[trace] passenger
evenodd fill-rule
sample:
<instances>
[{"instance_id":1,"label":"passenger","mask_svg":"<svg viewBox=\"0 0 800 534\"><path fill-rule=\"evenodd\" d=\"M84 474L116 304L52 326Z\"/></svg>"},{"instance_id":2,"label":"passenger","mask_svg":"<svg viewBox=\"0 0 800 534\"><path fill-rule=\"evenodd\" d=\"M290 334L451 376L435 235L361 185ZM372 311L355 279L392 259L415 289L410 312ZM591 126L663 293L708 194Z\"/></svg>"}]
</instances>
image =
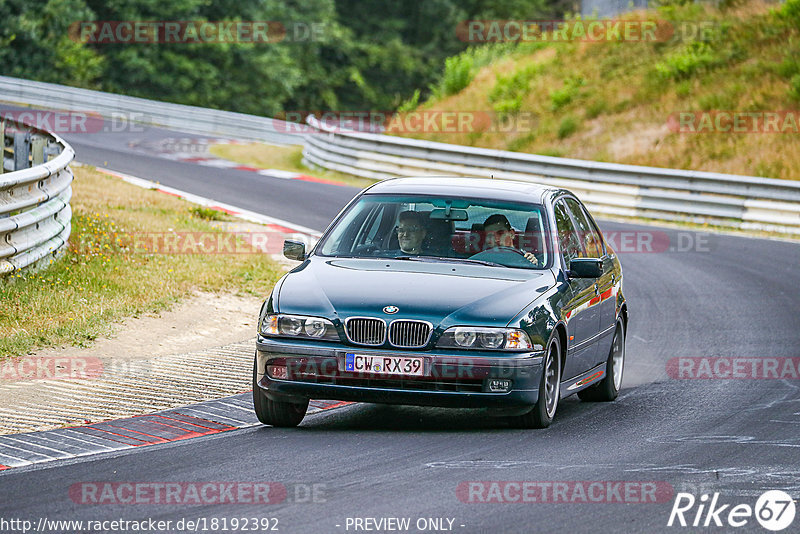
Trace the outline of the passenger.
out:
<instances>
[{"instance_id":1,"label":"passenger","mask_svg":"<svg viewBox=\"0 0 800 534\"><path fill-rule=\"evenodd\" d=\"M538 261L535 255L530 252L517 249L514 244L515 231L506 217L501 214L493 214L486 219L484 223L485 239L484 250L489 250L493 248L502 247L512 248L519 251L524 254L525 258L533 264L538 266Z\"/></svg>"},{"instance_id":2,"label":"passenger","mask_svg":"<svg viewBox=\"0 0 800 534\"><path fill-rule=\"evenodd\" d=\"M412 211L404 211L399 214L398 218L398 222L395 230L397 234L400 251L405 254L418 255L422 253L422 246L427 234L427 229L425 225L426 220L424 215L418 212Z\"/></svg>"}]
</instances>

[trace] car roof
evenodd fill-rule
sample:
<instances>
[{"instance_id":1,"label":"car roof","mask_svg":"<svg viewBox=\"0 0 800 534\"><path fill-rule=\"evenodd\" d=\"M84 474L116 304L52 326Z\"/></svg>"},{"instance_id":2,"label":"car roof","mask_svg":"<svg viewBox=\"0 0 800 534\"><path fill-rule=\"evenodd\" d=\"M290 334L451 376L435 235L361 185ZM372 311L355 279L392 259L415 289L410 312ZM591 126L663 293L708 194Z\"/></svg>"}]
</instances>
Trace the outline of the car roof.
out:
<instances>
[{"instance_id":1,"label":"car roof","mask_svg":"<svg viewBox=\"0 0 800 534\"><path fill-rule=\"evenodd\" d=\"M365 194L403 194L452 195L499 200L521 200L520 195L525 195L529 201L542 202L544 195L558 191L560 189L536 183L496 179L464 177L428 176L424 177L409 177L388 179L377 183L367 190Z\"/></svg>"}]
</instances>

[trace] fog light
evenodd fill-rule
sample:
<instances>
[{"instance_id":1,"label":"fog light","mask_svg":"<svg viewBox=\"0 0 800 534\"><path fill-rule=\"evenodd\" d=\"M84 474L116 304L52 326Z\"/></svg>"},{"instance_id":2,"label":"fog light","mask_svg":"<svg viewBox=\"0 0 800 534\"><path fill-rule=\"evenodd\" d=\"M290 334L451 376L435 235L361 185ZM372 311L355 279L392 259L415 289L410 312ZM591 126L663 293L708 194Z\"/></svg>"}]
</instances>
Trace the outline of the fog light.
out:
<instances>
[{"instance_id":1,"label":"fog light","mask_svg":"<svg viewBox=\"0 0 800 534\"><path fill-rule=\"evenodd\" d=\"M506 392L510 391L512 383L511 380L503 379L487 379L488 391L491 392Z\"/></svg>"},{"instance_id":2,"label":"fog light","mask_svg":"<svg viewBox=\"0 0 800 534\"><path fill-rule=\"evenodd\" d=\"M266 369L268 374L270 378L279 379L288 379L287 367L284 365L267 365Z\"/></svg>"}]
</instances>

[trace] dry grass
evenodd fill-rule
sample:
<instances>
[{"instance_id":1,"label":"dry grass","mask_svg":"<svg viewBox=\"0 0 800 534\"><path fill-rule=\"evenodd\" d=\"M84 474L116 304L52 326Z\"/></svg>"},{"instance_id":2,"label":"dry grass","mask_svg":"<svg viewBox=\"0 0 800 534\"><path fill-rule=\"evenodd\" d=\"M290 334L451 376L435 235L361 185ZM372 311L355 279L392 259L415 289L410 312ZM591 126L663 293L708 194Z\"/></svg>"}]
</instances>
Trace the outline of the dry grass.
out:
<instances>
[{"instance_id":1,"label":"dry grass","mask_svg":"<svg viewBox=\"0 0 800 534\"><path fill-rule=\"evenodd\" d=\"M218 157L246 165L267 169L274 169L307 174L325 180L342 183L356 187L365 188L376 182L370 179L356 177L333 171L310 169L302 163L302 147L294 145L290 146L276 146L258 143L249 144L217 144L210 146L209 152Z\"/></svg>"},{"instance_id":2,"label":"dry grass","mask_svg":"<svg viewBox=\"0 0 800 534\"><path fill-rule=\"evenodd\" d=\"M126 317L163 310L196 290L238 292L266 297L283 270L264 254L158 254L115 247L116 240L140 232L220 232L196 213L188 202L153 191L141 189L100 173L90 167L76 167L72 201L73 215L70 248L63 258L43 271L18 273L0 282L0 358L27 353L36 347L70 344L85 345L98 336L113 332L114 322Z\"/></svg>"},{"instance_id":3,"label":"dry grass","mask_svg":"<svg viewBox=\"0 0 800 534\"><path fill-rule=\"evenodd\" d=\"M412 137L452 143L584 159L792 179L800 179L800 136L796 133L678 133L667 128L670 116L681 111L766 111L797 110L800 106L790 94L790 82L781 65L799 52L800 28L791 22L778 20L775 4L750 2L722 13L704 3L657 12L640 12L626 15L631 18L703 21L712 21L716 34L710 42L715 63L683 77L659 77L655 66L685 53L692 39L666 43L627 42L553 43L531 54L514 53L483 68L467 88L455 95L424 105L423 109L473 111L494 109L489 97L498 80L525 69L534 61L545 65L530 81L519 113L535 114L534 128L521 127L513 133L487 131L416 135ZM551 93L563 89L568 79L584 80L568 103L554 108ZM578 125L572 134L568 122Z\"/></svg>"}]
</instances>

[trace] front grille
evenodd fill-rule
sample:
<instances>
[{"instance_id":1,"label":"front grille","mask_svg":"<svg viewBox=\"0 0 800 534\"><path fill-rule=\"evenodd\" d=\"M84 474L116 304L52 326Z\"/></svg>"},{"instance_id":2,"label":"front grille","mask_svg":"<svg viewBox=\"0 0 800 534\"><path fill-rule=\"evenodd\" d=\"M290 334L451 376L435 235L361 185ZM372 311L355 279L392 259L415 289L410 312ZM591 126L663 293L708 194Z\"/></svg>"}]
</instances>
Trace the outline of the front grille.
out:
<instances>
[{"instance_id":1,"label":"front grille","mask_svg":"<svg viewBox=\"0 0 800 534\"><path fill-rule=\"evenodd\" d=\"M386 324L382 319L368 318L349 318L346 322L346 332L350 341L357 344L366 345L381 345L385 342L386 336Z\"/></svg>"},{"instance_id":2,"label":"front grille","mask_svg":"<svg viewBox=\"0 0 800 534\"><path fill-rule=\"evenodd\" d=\"M430 323L420 321L402 320L396 320L391 323L389 329L389 343L397 347L416 348L423 347L428 343L432 329Z\"/></svg>"}]
</instances>

